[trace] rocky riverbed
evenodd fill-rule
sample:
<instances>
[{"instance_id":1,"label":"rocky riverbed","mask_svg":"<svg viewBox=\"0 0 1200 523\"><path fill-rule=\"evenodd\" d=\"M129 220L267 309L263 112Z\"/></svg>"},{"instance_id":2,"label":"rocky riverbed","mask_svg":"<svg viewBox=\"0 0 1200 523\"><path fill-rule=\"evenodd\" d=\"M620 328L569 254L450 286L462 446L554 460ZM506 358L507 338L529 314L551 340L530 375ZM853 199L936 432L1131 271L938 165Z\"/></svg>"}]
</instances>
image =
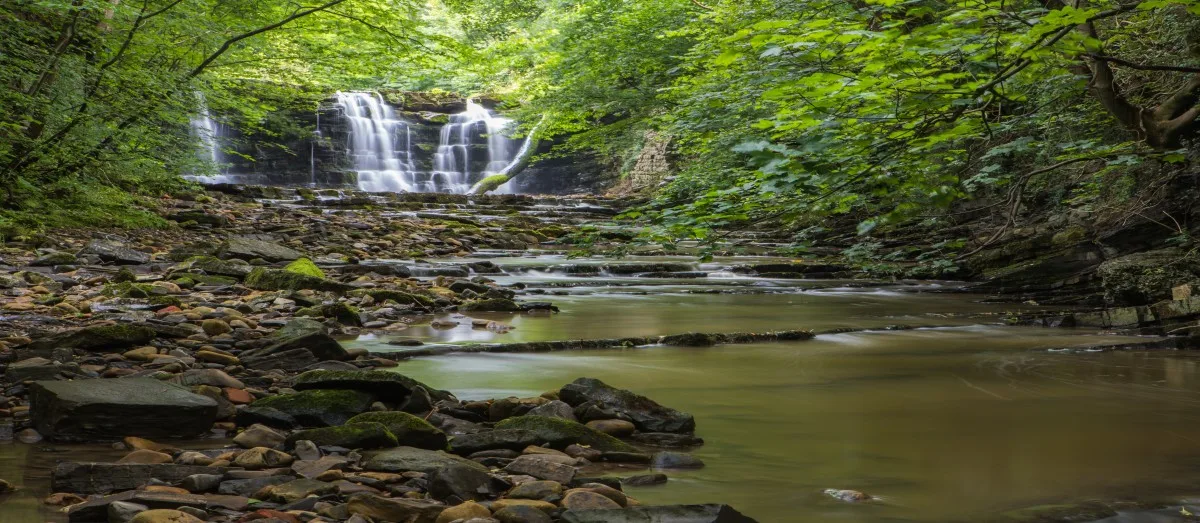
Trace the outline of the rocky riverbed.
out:
<instances>
[{"instance_id":1,"label":"rocky riverbed","mask_svg":"<svg viewBox=\"0 0 1200 523\"><path fill-rule=\"evenodd\" d=\"M724 505L646 506L622 492L623 485L651 485L667 481L666 471L704 466L685 451L702 443L692 416L594 379L581 378L535 397L459 401L451 383L424 384L393 370L395 359L343 346L340 337L370 332L397 333L446 313L555 314L554 304L488 278L501 271L491 262L441 263L423 258L465 255L479 249L523 249L547 245L580 224L615 214L611 203L581 198L538 199L518 196L474 198L440 195L371 195L230 186L187 198L163 200L162 211L178 228L140 231L52 231L7 242L0 253L0 357L3 366L0 438L23 446L103 442L127 453L115 462L77 461L65 454L53 471L44 504L49 518L80 522L141 523L215 521L487 522L753 521ZM500 333L512 327L501 322L458 316L475 327ZM687 272L661 263L635 270L642 273ZM676 340L682 344L710 344L727 338L701 336ZM210 441L177 449L174 441ZM812 333L767 335L796 340ZM745 334L746 341L762 341L762 334Z\"/></svg>"}]
</instances>

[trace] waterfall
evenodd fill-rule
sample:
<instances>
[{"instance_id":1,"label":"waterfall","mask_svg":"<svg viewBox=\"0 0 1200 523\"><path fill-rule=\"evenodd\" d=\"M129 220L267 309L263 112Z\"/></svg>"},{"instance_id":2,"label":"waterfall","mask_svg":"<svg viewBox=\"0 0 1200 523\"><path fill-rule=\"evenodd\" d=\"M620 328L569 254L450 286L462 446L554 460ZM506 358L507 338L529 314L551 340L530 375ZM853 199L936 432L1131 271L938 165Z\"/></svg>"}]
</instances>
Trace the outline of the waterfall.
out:
<instances>
[{"instance_id":1,"label":"waterfall","mask_svg":"<svg viewBox=\"0 0 1200 523\"><path fill-rule=\"evenodd\" d=\"M435 192L439 189L430 176L416 172L411 145L411 130L408 123L397 118L394 109L384 102L381 95L361 92L338 92L337 102L350 126L348 149L358 175L358 185L361 190L372 192Z\"/></svg>"},{"instance_id":2,"label":"waterfall","mask_svg":"<svg viewBox=\"0 0 1200 523\"><path fill-rule=\"evenodd\" d=\"M475 183L490 175L505 172L520 157L515 154L515 141L504 135L512 120L496 116L477 102L468 99L466 111L451 116L449 122L441 128L431 172L418 171L414 154L412 124L397 117L396 111L377 94L361 92L338 92L337 103L349 124L350 132L347 147L357 172L359 189L371 192L432 192L467 193ZM487 158L475 158L472 148L485 145Z\"/></svg>"},{"instance_id":3,"label":"waterfall","mask_svg":"<svg viewBox=\"0 0 1200 523\"><path fill-rule=\"evenodd\" d=\"M203 93L196 92L199 103L199 115L190 119L192 133L200 142L198 153L199 158L213 163L224 175L223 156L220 145L221 131L221 126L213 120Z\"/></svg>"}]
</instances>

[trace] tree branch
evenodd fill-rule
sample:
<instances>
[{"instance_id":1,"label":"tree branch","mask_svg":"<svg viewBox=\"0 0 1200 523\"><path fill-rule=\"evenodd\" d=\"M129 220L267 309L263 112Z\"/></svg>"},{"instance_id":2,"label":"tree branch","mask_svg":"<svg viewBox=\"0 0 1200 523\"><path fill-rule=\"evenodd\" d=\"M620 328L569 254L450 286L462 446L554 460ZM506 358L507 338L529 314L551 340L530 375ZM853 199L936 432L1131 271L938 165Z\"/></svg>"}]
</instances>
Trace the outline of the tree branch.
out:
<instances>
[{"instance_id":1,"label":"tree branch","mask_svg":"<svg viewBox=\"0 0 1200 523\"><path fill-rule=\"evenodd\" d=\"M1200 67L1169 66L1149 64L1140 64L1128 61L1120 58L1090 52L1082 54L1097 61L1114 63L1129 68L1139 70L1180 72L1191 73L1200 73Z\"/></svg>"},{"instance_id":2,"label":"tree branch","mask_svg":"<svg viewBox=\"0 0 1200 523\"><path fill-rule=\"evenodd\" d=\"M201 73L214 61L231 48L235 44L241 41L283 26L295 20L330 8L345 2L347 0L332 0L324 4L310 9L298 11L287 17L275 23L267 25L251 31L237 35L227 40L214 52L207 57L188 74L188 78L196 77Z\"/></svg>"}]
</instances>

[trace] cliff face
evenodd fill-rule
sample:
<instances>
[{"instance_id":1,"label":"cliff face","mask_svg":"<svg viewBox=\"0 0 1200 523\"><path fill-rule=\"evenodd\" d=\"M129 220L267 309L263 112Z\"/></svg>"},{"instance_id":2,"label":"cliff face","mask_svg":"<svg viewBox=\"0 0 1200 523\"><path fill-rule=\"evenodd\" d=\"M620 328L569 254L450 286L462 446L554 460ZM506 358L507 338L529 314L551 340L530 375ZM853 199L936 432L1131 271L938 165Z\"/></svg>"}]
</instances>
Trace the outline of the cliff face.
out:
<instances>
[{"instance_id":1,"label":"cliff face","mask_svg":"<svg viewBox=\"0 0 1200 523\"><path fill-rule=\"evenodd\" d=\"M321 101L315 111L286 110L270 114L252 130L229 125L222 126L218 142L221 150L222 173L236 181L274 185L314 185L330 187L353 186L358 182L349 145L351 128L335 98L330 97ZM553 142L543 141L533 153L537 156L513 183L518 192L546 194L601 193L611 184L615 175L592 154L574 152L564 153L552 152ZM408 125L412 142L412 159L417 171L432 171L442 128L452 116L466 110L466 100L460 97L422 93L391 92L383 94L384 99ZM471 171L482 172L487 162L486 139L479 133L471 150ZM493 103L483 99L482 106L493 107Z\"/></svg>"}]
</instances>

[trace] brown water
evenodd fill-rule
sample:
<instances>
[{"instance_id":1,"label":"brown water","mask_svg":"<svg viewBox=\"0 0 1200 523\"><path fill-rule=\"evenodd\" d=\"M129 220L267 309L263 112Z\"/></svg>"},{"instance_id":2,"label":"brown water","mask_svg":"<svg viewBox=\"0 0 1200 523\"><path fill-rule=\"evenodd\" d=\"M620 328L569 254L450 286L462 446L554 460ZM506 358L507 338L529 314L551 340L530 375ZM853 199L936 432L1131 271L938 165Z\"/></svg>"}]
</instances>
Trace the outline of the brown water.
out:
<instances>
[{"instance_id":1,"label":"brown water","mask_svg":"<svg viewBox=\"0 0 1200 523\"><path fill-rule=\"evenodd\" d=\"M521 341L661 334L690 331L726 332L792 328L877 328L893 324L946 326L902 331L876 331L819 336L813 341L691 349L662 347L544 354L480 354L444 356L403 361L397 371L471 399L535 395L588 375L694 414L705 445L694 452L709 465L700 471L674 472L666 486L632 489L631 494L647 503L725 502L762 521L976 521L998 519L1004 512L1029 506L1093 500L1171 500L1200 491L1200 354L1173 352L1087 352L1056 350L1131 340L1093 332L1001 326L999 315L1017 307L980 303L980 297L960 294L898 292L891 288L849 288L836 283L747 282L763 294L686 294L685 290L732 290L726 280L640 282L622 278L595 279L534 276L517 278L535 287L566 288L572 295L546 297L564 310L556 316L479 315L510 322L517 330L501 335L469 328L469 321L449 331L416 326L402 335L433 341ZM878 503L849 505L822 497L824 488L855 488L882 498ZM1170 515L1136 513L1121 521L1171 521ZM382 339L367 336L355 344L387 351Z\"/></svg>"}]
</instances>

